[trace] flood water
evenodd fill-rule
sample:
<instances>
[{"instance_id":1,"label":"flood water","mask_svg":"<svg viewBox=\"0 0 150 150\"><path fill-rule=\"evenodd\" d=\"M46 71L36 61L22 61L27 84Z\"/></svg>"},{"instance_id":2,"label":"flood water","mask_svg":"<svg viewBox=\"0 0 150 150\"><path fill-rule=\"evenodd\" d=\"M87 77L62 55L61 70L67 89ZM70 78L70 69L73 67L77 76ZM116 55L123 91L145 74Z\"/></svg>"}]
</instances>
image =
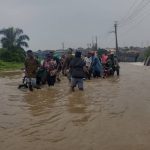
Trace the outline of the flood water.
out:
<instances>
[{"instance_id":1,"label":"flood water","mask_svg":"<svg viewBox=\"0 0 150 150\"><path fill-rule=\"evenodd\" d=\"M21 77L20 73L4 73L0 75L0 150L80 150L150 150L150 68L139 65L126 63L121 63L121 74L119 78L115 76L115 77L104 79L95 79L85 82L85 91L81 92L77 90L75 92L71 92L69 88L67 79L63 76L61 83L57 83L54 87L44 87L40 90L35 90L32 92L17 89L18 84L21 83Z\"/></svg>"}]
</instances>

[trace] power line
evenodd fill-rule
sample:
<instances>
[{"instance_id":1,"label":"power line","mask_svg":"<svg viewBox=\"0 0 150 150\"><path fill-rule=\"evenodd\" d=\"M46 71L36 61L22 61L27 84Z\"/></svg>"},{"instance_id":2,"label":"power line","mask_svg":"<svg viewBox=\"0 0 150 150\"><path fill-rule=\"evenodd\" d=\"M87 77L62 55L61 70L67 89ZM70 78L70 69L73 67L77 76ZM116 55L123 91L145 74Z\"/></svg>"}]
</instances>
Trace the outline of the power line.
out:
<instances>
[{"instance_id":1,"label":"power line","mask_svg":"<svg viewBox=\"0 0 150 150\"><path fill-rule=\"evenodd\" d=\"M137 16L138 17L145 7L147 7L150 3L150 1L149 0L145 1L147 0L142 0L137 6L131 14L132 15L130 15L120 23L120 27L126 26L127 25L131 23L135 20L136 20Z\"/></svg>"},{"instance_id":2,"label":"power line","mask_svg":"<svg viewBox=\"0 0 150 150\"><path fill-rule=\"evenodd\" d=\"M133 26L126 31L122 33L126 33L126 34L133 29L135 29L136 26L142 23L146 16L148 16L150 14L150 10L148 9L144 9L147 11L144 11L140 16L139 14L138 18L134 19L131 23L130 21L130 25L133 24ZM129 25L129 24L128 23L128 25Z\"/></svg>"},{"instance_id":3,"label":"power line","mask_svg":"<svg viewBox=\"0 0 150 150\"><path fill-rule=\"evenodd\" d=\"M124 27L128 28L130 26L135 24L135 26L139 25L139 23L141 23L145 18L149 13L150 15L149 11L150 13L149 9L147 12L147 10L145 11L137 17L135 18L137 19L131 20L133 21L129 21L131 22L121 27L126 28Z\"/></svg>"},{"instance_id":4,"label":"power line","mask_svg":"<svg viewBox=\"0 0 150 150\"><path fill-rule=\"evenodd\" d=\"M121 34L121 35L125 33L126 33L127 36L127 32L128 34L131 30L135 29L136 26L141 24L144 20L146 16L150 15L150 12L146 14L135 24L133 25L135 26L133 26Z\"/></svg>"},{"instance_id":5,"label":"power line","mask_svg":"<svg viewBox=\"0 0 150 150\"><path fill-rule=\"evenodd\" d=\"M127 13L119 22L122 23L123 22L127 19L130 14L131 12L132 14L132 11L139 1L138 0L134 0L133 4L132 4Z\"/></svg>"},{"instance_id":6,"label":"power line","mask_svg":"<svg viewBox=\"0 0 150 150\"><path fill-rule=\"evenodd\" d=\"M116 24L116 29L118 25L118 27L123 27L129 25L133 23L136 23L136 25L137 25L142 22L147 14L145 11L143 15L142 13L144 9L145 8L150 4L150 0L143 0L137 1L139 0L134 0L134 1L128 11L127 15L121 19L117 25ZM140 18L141 18L142 15L142 19L139 19L141 20L137 23L135 22ZM126 32L126 33L130 31L133 27L127 31ZM112 34L112 32L116 34L115 31L111 31ZM118 45L118 43L115 44ZM116 48L117 50L117 45ZM117 42L117 39L116 40Z\"/></svg>"},{"instance_id":7,"label":"power line","mask_svg":"<svg viewBox=\"0 0 150 150\"><path fill-rule=\"evenodd\" d=\"M132 10L130 14L129 12L129 16L128 16L121 22L120 23L120 24L124 24L125 23L129 20L130 20L136 15L139 13L139 8L140 10L142 6L143 8L143 4L141 4L145 1L142 0L133 10L133 12ZM130 13L130 10L129 11ZM138 11L137 12L137 10L138 10Z\"/></svg>"}]
</instances>

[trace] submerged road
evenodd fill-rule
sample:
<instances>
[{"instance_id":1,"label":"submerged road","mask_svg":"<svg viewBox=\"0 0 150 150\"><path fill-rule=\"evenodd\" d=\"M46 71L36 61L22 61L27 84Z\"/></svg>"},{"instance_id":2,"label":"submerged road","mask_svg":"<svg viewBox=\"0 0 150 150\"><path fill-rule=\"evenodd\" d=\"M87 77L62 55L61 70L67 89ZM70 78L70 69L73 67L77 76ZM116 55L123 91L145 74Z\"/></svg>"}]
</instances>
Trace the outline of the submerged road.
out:
<instances>
[{"instance_id":1,"label":"submerged road","mask_svg":"<svg viewBox=\"0 0 150 150\"><path fill-rule=\"evenodd\" d=\"M77 150L150 150L150 68L139 65L127 63L121 63L121 74L119 78L115 76L115 77L104 79L94 79L85 82L85 91L83 92L76 90L76 92L70 92L67 80L63 76L61 83L57 83L54 87L44 87L40 90L34 90L34 92L25 91L21 91L16 88L21 81L21 75L13 74L9 73L0 75L0 150Z\"/></svg>"}]
</instances>

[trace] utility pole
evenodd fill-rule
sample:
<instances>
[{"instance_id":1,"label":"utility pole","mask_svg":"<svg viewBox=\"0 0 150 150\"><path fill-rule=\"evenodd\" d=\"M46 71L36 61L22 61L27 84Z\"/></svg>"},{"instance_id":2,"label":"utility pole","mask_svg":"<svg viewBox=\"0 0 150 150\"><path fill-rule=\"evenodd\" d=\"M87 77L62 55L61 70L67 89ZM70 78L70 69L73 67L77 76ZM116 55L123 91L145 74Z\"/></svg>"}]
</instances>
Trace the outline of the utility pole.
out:
<instances>
[{"instance_id":1,"label":"utility pole","mask_svg":"<svg viewBox=\"0 0 150 150\"><path fill-rule=\"evenodd\" d=\"M115 33L116 45L116 54L118 57L119 48L118 47L118 43L117 30L118 24L116 20L114 25L115 29Z\"/></svg>"},{"instance_id":2,"label":"utility pole","mask_svg":"<svg viewBox=\"0 0 150 150\"><path fill-rule=\"evenodd\" d=\"M96 35L96 46L95 44L96 51L98 48L98 44L97 43L98 39Z\"/></svg>"}]
</instances>

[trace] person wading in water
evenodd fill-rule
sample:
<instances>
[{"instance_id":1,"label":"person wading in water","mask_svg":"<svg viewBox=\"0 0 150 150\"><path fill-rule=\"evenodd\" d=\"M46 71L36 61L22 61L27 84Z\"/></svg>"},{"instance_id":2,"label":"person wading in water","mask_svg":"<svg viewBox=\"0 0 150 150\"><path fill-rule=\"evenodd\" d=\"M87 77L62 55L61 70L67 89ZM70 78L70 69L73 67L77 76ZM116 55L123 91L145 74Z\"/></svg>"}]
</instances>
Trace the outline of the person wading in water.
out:
<instances>
[{"instance_id":1,"label":"person wading in water","mask_svg":"<svg viewBox=\"0 0 150 150\"><path fill-rule=\"evenodd\" d=\"M29 81L28 80L29 84L29 90L32 91L33 91L33 88L32 79L36 79L37 72L38 68L40 65L39 63L35 58L33 54L32 50L28 50L27 52L27 56L25 60L25 69L26 77L27 77ZM35 88L41 88L37 85L34 85Z\"/></svg>"},{"instance_id":2,"label":"person wading in water","mask_svg":"<svg viewBox=\"0 0 150 150\"><path fill-rule=\"evenodd\" d=\"M71 81L71 76L69 66L70 68L69 64L70 66L70 63L74 57L72 53L73 53L73 49L69 48L66 58L65 57L64 62L62 68L62 72L66 77L67 75L67 77L69 81L70 83Z\"/></svg>"},{"instance_id":3,"label":"person wading in water","mask_svg":"<svg viewBox=\"0 0 150 150\"><path fill-rule=\"evenodd\" d=\"M70 67L71 79L71 87L73 92L74 90L74 88L78 85L79 90L83 90L82 91L84 90L83 85L83 79L85 76L84 72L84 68L86 64L85 63L82 59L81 56L81 52L77 51L76 50L75 56L70 63Z\"/></svg>"}]
</instances>

